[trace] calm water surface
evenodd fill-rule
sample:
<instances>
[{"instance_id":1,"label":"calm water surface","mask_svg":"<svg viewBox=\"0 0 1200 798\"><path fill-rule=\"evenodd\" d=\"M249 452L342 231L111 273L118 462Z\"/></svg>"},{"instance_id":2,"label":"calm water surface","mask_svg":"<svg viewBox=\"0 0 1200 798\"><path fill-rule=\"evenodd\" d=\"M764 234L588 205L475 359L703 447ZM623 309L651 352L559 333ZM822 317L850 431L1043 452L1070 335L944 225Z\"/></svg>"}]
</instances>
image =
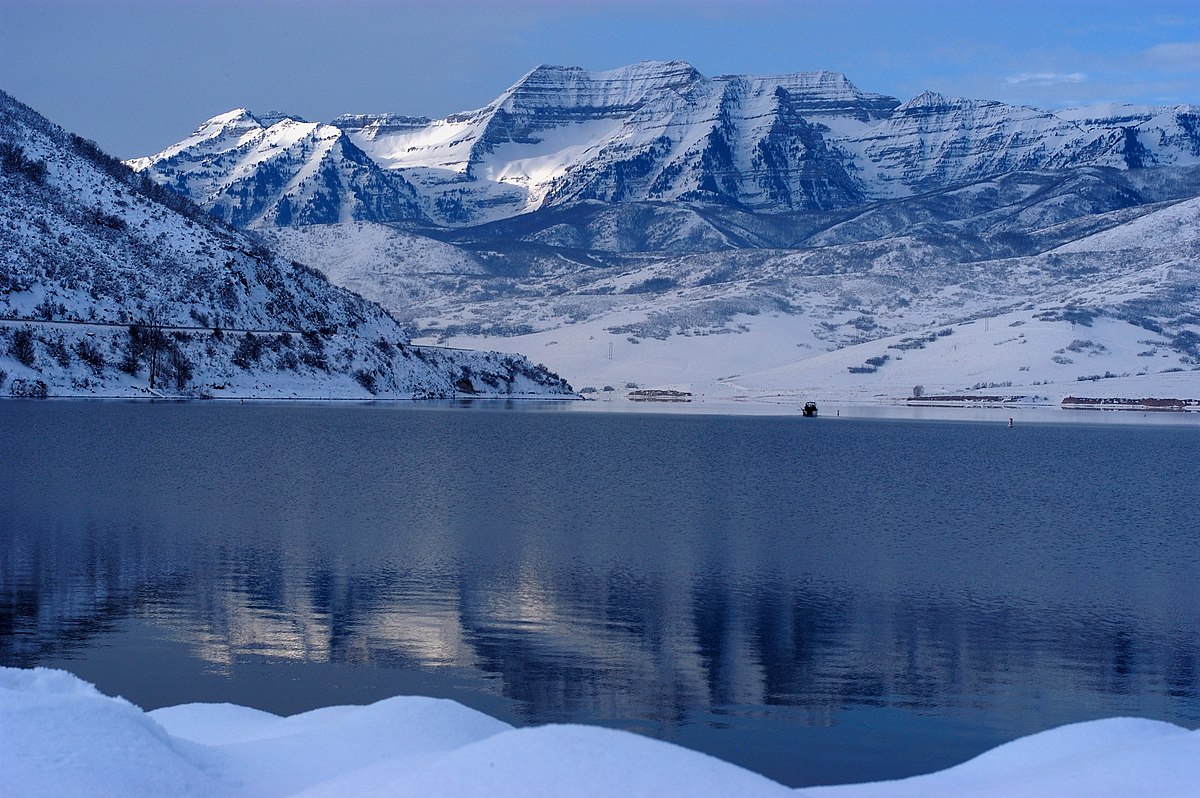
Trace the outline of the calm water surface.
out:
<instances>
[{"instance_id":1,"label":"calm water surface","mask_svg":"<svg viewBox=\"0 0 1200 798\"><path fill-rule=\"evenodd\" d=\"M230 701L284 714L411 693L450 697L518 724L573 721L625 728L701 749L794 786L901 777L947 767L1008 739L1071 721L1130 714L1200 726L1200 496L1195 479L1200 429L1145 426L1102 426L623 414L379 405L188 404L0 401L0 665L63 667L146 708L195 701Z\"/></svg>"}]
</instances>

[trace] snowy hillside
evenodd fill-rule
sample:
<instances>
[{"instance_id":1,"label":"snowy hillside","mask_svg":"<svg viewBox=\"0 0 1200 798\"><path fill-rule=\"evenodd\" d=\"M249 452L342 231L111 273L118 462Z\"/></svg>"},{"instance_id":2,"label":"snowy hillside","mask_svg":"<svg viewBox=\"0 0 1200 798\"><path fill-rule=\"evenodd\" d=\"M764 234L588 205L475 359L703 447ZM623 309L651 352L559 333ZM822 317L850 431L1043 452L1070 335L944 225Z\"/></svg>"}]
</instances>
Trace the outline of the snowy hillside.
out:
<instances>
[{"instance_id":1,"label":"snowy hillside","mask_svg":"<svg viewBox=\"0 0 1200 798\"><path fill-rule=\"evenodd\" d=\"M1128 169L1200 164L1200 109L1194 106L1080 108L1059 113L925 92L905 102L860 90L838 72L808 72L777 76L703 76L686 62L644 62L602 73L561 66L537 66L485 107L438 120L387 114L346 114L323 126L276 115L257 118L242 108L207 121L189 139L131 164L240 226L289 225L355 220L370 221L432 220L443 225L471 225L589 199L608 203L688 201L770 213L837 209L974 182L1015 171L1100 166Z\"/></svg>"},{"instance_id":2,"label":"snowy hillside","mask_svg":"<svg viewBox=\"0 0 1200 798\"><path fill-rule=\"evenodd\" d=\"M398 323L378 306L331 284L317 271L285 260L98 151L92 144L57 127L0 92L0 392L15 395L318 397L415 397L456 395L566 394L570 389L557 377L519 357L414 347Z\"/></svg>"}]
</instances>

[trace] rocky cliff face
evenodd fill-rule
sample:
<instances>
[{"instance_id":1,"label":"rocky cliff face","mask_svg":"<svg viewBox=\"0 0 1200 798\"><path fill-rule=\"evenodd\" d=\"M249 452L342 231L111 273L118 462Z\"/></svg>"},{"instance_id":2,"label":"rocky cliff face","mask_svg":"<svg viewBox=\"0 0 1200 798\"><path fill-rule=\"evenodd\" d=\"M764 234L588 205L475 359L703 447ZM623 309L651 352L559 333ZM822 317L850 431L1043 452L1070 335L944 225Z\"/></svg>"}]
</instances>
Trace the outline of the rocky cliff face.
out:
<instances>
[{"instance_id":1,"label":"rocky cliff face","mask_svg":"<svg viewBox=\"0 0 1200 798\"><path fill-rule=\"evenodd\" d=\"M838 72L808 72L777 76L703 76L686 62L644 62L604 73L559 66L538 66L484 108L438 120L385 114L343 116L324 126L285 117L255 117L242 109L207 121L191 138L133 165L239 226L283 226L340 221L429 221L453 227L497 220L539 209L593 200L608 203L686 201L766 213L836 209L957 186L1015 172L1102 166L1123 169L1200 164L1200 116L1196 107L1117 106L1054 112L926 92L906 102L860 90Z\"/></svg>"},{"instance_id":2,"label":"rocky cliff face","mask_svg":"<svg viewBox=\"0 0 1200 798\"><path fill-rule=\"evenodd\" d=\"M856 154L856 161L874 172L873 192L893 196L906 192L939 188L1015 171L1062 168L1071 162L1073 151L1086 132L1082 127L1046 112L989 101L948 98L935 92L926 92L897 107L890 116L860 135L843 140L843 145ZM1112 157L1091 159L1105 165L1118 165Z\"/></svg>"},{"instance_id":3,"label":"rocky cliff face","mask_svg":"<svg viewBox=\"0 0 1200 798\"><path fill-rule=\"evenodd\" d=\"M799 84L801 75L776 80L727 78L695 84L687 94L659 97L636 112L587 157L565 165L546 191L542 205L554 205L589 199L611 202L650 201L692 201L771 211L843 207L863 200L863 185L848 173L844 155L829 146L819 124L805 119L803 109L828 103L828 97L806 95L793 85L794 95L784 84ZM854 111L866 115L867 109Z\"/></svg>"}]
</instances>

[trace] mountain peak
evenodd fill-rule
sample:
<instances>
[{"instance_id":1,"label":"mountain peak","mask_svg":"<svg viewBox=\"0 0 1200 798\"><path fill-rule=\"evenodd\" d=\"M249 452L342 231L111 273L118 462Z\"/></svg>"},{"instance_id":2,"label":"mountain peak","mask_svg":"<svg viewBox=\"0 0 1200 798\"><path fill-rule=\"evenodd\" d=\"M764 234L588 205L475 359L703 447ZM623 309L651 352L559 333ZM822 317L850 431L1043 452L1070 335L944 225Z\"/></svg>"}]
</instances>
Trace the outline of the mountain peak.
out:
<instances>
[{"instance_id":1,"label":"mountain peak","mask_svg":"<svg viewBox=\"0 0 1200 798\"><path fill-rule=\"evenodd\" d=\"M412 187L399 174L386 174L338 125L308 122L297 116L278 112L256 115L241 107L209 119L188 139L151 157L127 161L132 168L197 197L198 204L213 215L234 226L314 224L353 220L391 222L424 218Z\"/></svg>"},{"instance_id":2,"label":"mountain peak","mask_svg":"<svg viewBox=\"0 0 1200 798\"><path fill-rule=\"evenodd\" d=\"M269 111L257 114L244 107L239 107L210 118L201 124L193 134L192 138L203 138L220 133L233 132L247 132L261 128L267 129L283 121L305 123L304 119L299 116L278 111Z\"/></svg>"},{"instance_id":3,"label":"mountain peak","mask_svg":"<svg viewBox=\"0 0 1200 798\"><path fill-rule=\"evenodd\" d=\"M848 94L863 94L842 72L817 70L815 71L800 71L775 75L753 76L737 74L728 74L715 77L715 81L730 81L740 79L746 79L768 83L778 84L789 90L815 90L836 91Z\"/></svg>"},{"instance_id":4,"label":"mountain peak","mask_svg":"<svg viewBox=\"0 0 1200 798\"><path fill-rule=\"evenodd\" d=\"M671 89L680 89L705 79L689 62L677 61L645 61L605 71L591 71L578 66L540 65L529 71L500 97L501 103L507 98L541 94L549 90L565 90L577 99L585 99L590 95L602 96L611 102L616 96L622 99L621 105L627 105L635 98L644 99L647 95Z\"/></svg>"},{"instance_id":5,"label":"mountain peak","mask_svg":"<svg viewBox=\"0 0 1200 798\"><path fill-rule=\"evenodd\" d=\"M899 105L899 101L890 96L862 91L841 72L820 70L790 73L776 76L749 76L727 75L714 78L714 82L728 82L745 81L762 92L782 89L790 96L793 109L802 115L816 117L844 117L856 119L863 122L885 118Z\"/></svg>"},{"instance_id":6,"label":"mountain peak","mask_svg":"<svg viewBox=\"0 0 1200 798\"><path fill-rule=\"evenodd\" d=\"M238 134L248 132L265 127L253 113L245 108L237 108L215 116L202 123L192 134L188 140L193 141L199 141L225 134Z\"/></svg>"},{"instance_id":7,"label":"mountain peak","mask_svg":"<svg viewBox=\"0 0 1200 798\"><path fill-rule=\"evenodd\" d=\"M246 121L258 121L253 113L248 109L244 107L239 107L215 116L205 121L200 127L215 125L226 125Z\"/></svg>"},{"instance_id":8,"label":"mountain peak","mask_svg":"<svg viewBox=\"0 0 1200 798\"><path fill-rule=\"evenodd\" d=\"M341 114L329 123L346 131L354 130L358 131L369 130L375 135L382 133L419 129L429 125L433 120L427 117L417 117L388 113L378 113L374 114Z\"/></svg>"},{"instance_id":9,"label":"mountain peak","mask_svg":"<svg viewBox=\"0 0 1200 798\"><path fill-rule=\"evenodd\" d=\"M254 116L263 127L270 127L282 121L287 121L303 123L308 121L299 116L278 111L269 111L265 113Z\"/></svg>"},{"instance_id":10,"label":"mountain peak","mask_svg":"<svg viewBox=\"0 0 1200 798\"><path fill-rule=\"evenodd\" d=\"M541 64L528 71L515 85L519 85L529 80L563 79L570 80L587 80L599 82L646 79L680 79L689 81L704 77L689 62L682 60L659 61L655 60L646 60L608 70L589 70L579 66Z\"/></svg>"},{"instance_id":11,"label":"mountain peak","mask_svg":"<svg viewBox=\"0 0 1200 798\"><path fill-rule=\"evenodd\" d=\"M899 106L895 111L902 113L913 110L926 110L949 107L964 102L961 100L948 98L941 93L930 90L926 90Z\"/></svg>"},{"instance_id":12,"label":"mountain peak","mask_svg":"<svg viewBox=\"0 0 1200 798\"><path fill-rule=\"evenodd\" d=\"M690 82L703 77L699 71L687 61L681 60L660 61L654 60L645 60L611 70L593 73L597 79L634 79L651 77L656 78L680 79Z\"/></svg>"}]
</instances>

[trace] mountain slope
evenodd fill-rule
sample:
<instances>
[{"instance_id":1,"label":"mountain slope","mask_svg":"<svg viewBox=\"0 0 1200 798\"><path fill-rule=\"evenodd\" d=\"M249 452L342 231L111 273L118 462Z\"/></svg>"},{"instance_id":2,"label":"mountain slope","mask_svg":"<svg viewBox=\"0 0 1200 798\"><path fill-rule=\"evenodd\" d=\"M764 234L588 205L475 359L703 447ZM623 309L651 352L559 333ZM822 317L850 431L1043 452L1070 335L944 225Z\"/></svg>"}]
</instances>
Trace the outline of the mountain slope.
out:
<instances>
[{"instance_id":1,"label":"mountain slope","mask_svg":"<svg viewBox=\"0 0 1200 798\"><path fill-rule=\"evenodd\" d=\"M17 395L173 395L417 397L461 394L570 393L559 379L519 357L412 347L404 330L382 308L330 283L318 272L283 259L98 151L92 144L57 127L7 95L0 92L0 391Z\"/></svg>"}]
</instances>

